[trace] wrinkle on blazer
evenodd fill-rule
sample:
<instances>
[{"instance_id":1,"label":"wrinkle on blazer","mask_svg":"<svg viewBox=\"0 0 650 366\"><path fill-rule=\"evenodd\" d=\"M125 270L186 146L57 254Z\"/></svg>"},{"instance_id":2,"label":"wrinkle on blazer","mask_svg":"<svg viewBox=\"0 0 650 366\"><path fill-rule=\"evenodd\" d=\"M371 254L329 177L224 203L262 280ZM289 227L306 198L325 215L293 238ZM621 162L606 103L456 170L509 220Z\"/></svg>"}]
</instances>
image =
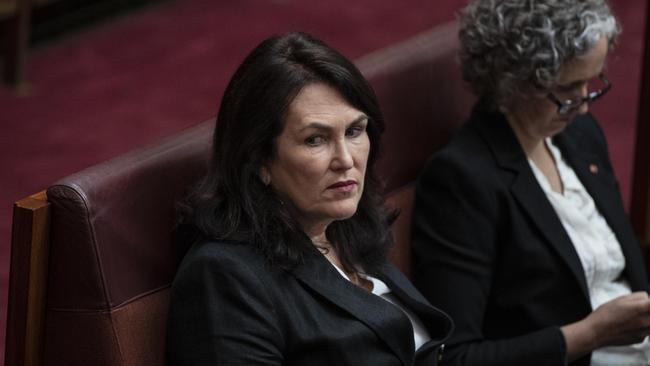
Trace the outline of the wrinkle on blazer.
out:
<instances>
[{"instance_id":1,"label":"wrinkle on blazer","mask_svg":"<svg viewBox=\"0 0 650 366\"><path fill-rule=\"evenodd\" d=\"M433 339L414 353L412 326L408 318L399 308L345 280L315 248L302 264L290 271L284 271L272 266L251 245L211 242L195 244L183 260L172 287L167 339L168 362L172 365L382 365L421 365L436 365L437 347L447 338L454 325L447 315L430 305L395 267L387 263L377 276L385 282L398 298L419 316Z\"/></svg>"},{"instance_id":2,"label":"wrinkle on blazer","mask_svg":"<svg viewBox=\"0 0 650 366\"><path fill-rule=\"evenodd\" d=\"M488 114L476 108L470 118L448 146L433 157L423 171L417 186L413 217L414 276L416 285L430 302L450 314L456 323L456 330L447 344L447 365L564 365L566 360L564 339L559 327L582 319L592 311L584 273L579 257L559 218L539 185L513 132L501 113ZM608 156L605 138L594 118L588 114L579 116L562 132L554 137L554 141L591 195L621 244L626 261L625 275L634 290L647 290L647 280L641 254L625 212ZM572 364L588 365L591 357L587 355Z\"/></svg>"}]
</instances>

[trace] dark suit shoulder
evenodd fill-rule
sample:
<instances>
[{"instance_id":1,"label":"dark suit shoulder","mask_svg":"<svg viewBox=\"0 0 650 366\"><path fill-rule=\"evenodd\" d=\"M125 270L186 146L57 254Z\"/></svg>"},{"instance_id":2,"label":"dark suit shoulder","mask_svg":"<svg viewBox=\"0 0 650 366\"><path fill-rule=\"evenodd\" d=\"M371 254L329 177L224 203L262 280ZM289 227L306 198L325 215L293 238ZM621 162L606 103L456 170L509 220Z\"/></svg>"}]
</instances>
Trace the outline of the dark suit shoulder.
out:
<instances>
[{"instance_id":1,"label":"dark suit shoulder","mask_svg":"<svg viewBox=\"0 0 650 366\"><path fill-rule=\"evenodd\" d=\"M603 131L600 125L593 115L587 113L576 117L574 121L573 120L561 134L564 135L569 139L577 143L592 145L595 145L599 148L606 148L606 139Z\"/></svg>"},{"instance_id":2,"label":"dark suit shoulder","mask_svg":"<svg viewBox=\"0 0 650 366\"><path fill-rule=\"evenodd\" d=\"M498 206L496 201L500 191L505 191L497 164L488 146L483 139L473 121L468 121L459 131L449 144L430 158L421 173L416 188L416 207L428 201L427 196L431 195L431 210L443 208L448 209L464 202L488 211L492 211ZM496 212L485 213L491 216L496 215ZM447 208L445 203L451 200ZM427 215L431 214L430 210L427 210Z\"/></svg>"},{"instance_id":3,"label":"dark suit shoulder","mask_svg":"<svg viewBox=\"0 0 650 366\"><path fill-rule=\"evenodd\" d=\"M445 147L432 157L436 158L439 157L444 157L460 159L462 158L483 159L490 155L489 148L481 134L479 126L481 123L485 123L482 119L474 117L470 119L463 124L459 130Z\"/></svg>"},{"instance_id":4,"label":"dark suit shoulder","mask_svg":"<svg viewBox=\"0 0 650 366\"><path fill-rule=\"evenodd\" d=\"M278 276L285 275L284 271L271 265L257 249L251 245L242 243L211 241L201 241L193 245L183 259L174 281L174 286L180 286L184 283L197 281L210 282L216 280L225 283L250 283L246 286L256 285L265 287L267 293L278 286L273 286L273 282L278 280Z\"/></svg>"},{"instance_id":5,"label":"dark suit shoulder","mask_svg":"<svg viewBox=\"0 0 650 366\"><path fill-rule=\"evenodd\" d=\"M232 262L240 262L245 261L248 265L263 266L265 261L263 257L252 245L241 243L214 241L199 241L192 246L184 258L182 266L186 266L204 263L212 263L217 262L225 264Z\"/></svg>"},{"instance_id":6,"label":"dark suit shoulder","mask_svg":"<svg viewBox=\"0 0 650 366\"><path fill-rule=\"evenodd\" d=\"M194 244L183 259L172 284L172 294L180 294L190 292L198 293L205 292L215 295L219 292L221 297L232 291L243 291L255 294L262 300L270 304L276 302L281 295L278 290L283 286L287 276L285 272L269 264L261 253L251 245L238 243L211 241L203 241Z\"/></svg>"},{"instance_id":7,"label":"dark suit shoulder","mask_svg":"<svg viewBox=\"0 0 650 366\"><path fill-rule=\"evenodd\" d=\"M252 246L217 242L198 242L192 246L184 258L172 285L167 328L167 353L169 364L182 365L223 364L241 364L278 365L282 363L285 336L281 320L277 315L276 304L280 304L274 281L262 255L258 254Z\"/></svg>"},{"instance_id":8,"label":"dark suit shoulder","mask_svg":"<svg viewBox=\"0 0 650 366\"><path fill-rule=\"evenodd\" d=\"M562 150L564 154L580 156L589 161L599 161L604 167L614 180L615 178L614 171L610 161L608 147L605 135L600 125L597 121L590 113L577 116L575 120L571 122L563 132L554 137L554 140Z\"/></svg>"},{"instance_id":9,"label":"dark suit shoulder","mask_svg":"<svg viewBox=\"0 0 650 366\"><path fill-rule=\"evenodd\" d=\"M435 171L440 171L458 175L457 179L465 175L489 178L495 170L496 164L493 154L481 130L490 127L486 127L491 121L491 117L480 113L473 113L471 117L465 122L445 147L433 155L428 162L423 171L424 175L431 174Z\"/></svg>"}]
</instances>

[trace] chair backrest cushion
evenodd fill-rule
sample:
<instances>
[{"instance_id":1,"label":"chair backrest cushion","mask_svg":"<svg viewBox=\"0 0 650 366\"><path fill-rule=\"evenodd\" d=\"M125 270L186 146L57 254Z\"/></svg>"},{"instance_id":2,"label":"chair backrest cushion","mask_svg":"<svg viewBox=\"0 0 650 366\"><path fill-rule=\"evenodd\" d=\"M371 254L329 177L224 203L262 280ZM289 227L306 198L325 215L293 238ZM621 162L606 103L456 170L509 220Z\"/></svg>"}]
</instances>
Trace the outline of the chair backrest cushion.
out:
<instances>
[{"instance_id":1,"label":"chair backrest cushion","mask_svg":"<svg viewBox=\"0 0 650 366\"><path fill-rule=\"evenodd\" d=\"M447 143L462 121L469 115L474 99L463 83L457 58L458 40L458 22L451 22L439 26L410 39L363 57L357 63L376 91L386 122L386 131L382 138L382 154L378 163L378 171L386 183L387 204L401 213L393 227L395 244L391 260L409 277L411 273L411 256L410 245L411 213L414 195L414 182L428 158Z\"/></svg>"},{"instance_id":2,"label":"chair backrest cushion","mask_svg":"<svg viewBox=\"0 0 650 366\"><path fill-rule=\"evenodd\" d=\"M214 121L208 121L167 140L95 166L61 180L47 190L52 209L52 223L44 348L47 365L164 365L165 320L167 312L168 290L182 255L173 245L174 202L183 195L187 187L205 172ZM455 128L468 112L472 100L461 85L456 56L457 23L453 22L435 28L416 37L361 58L357 64L375 88L387 122L387 130L383 138L379 172L386 181L390 204L402 212L394 227L397 244L393 258L405 272L410 273L410 215L413 193L412 183L427 158L447 141Z\"/></svg>"},{"instance_id":3,"label":"chair backrest cushion","mask_svg":"<svg viewBox=\"0 0 650 366\"><path fill-rule=\"evenodd\" d=\"M173 244L174 203L191 183L205 173L214 121L207 121L156 145L129 153L65 178L49 188L47 193L52 209L50 256L47 294L44 357L48 365L164 365L162 353L169 286L182 255Z\"/></svg>"}]
</instances>

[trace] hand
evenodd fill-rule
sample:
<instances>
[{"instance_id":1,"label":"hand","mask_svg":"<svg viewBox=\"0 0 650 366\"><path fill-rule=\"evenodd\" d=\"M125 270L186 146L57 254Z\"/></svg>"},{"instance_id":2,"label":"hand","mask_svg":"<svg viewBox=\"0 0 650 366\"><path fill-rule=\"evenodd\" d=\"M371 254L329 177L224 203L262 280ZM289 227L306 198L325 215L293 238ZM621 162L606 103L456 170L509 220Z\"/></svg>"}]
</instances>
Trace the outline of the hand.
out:
<instances>
[{"instance_id":1,"label":"hand","mask_svg":"<svg viewBox=\"0 0 650 366\"><path fill-rule=\"evenodd\" d=\"M642 341L650 332L650 299L646 292L636 292L631 294L619 297L601 305L583 320L562 327L561 330L565 338L567 349L567 357L570 362L596 349L607 346L634 344Z\"/></svg>"},{"instance_id":2,"label":"hand","mask_svg":"<svg viewBox=\"0 0 650 366\"><path fill-rule=\"evenodd\" d=\"M597 348L606 346L627 345L641 342L650 332L650 299L646 292L636 292L631 294L622 296L614 299L600 306L585 319L593 324L592 325L596 339Z\"/></svg>"}]
</instances>

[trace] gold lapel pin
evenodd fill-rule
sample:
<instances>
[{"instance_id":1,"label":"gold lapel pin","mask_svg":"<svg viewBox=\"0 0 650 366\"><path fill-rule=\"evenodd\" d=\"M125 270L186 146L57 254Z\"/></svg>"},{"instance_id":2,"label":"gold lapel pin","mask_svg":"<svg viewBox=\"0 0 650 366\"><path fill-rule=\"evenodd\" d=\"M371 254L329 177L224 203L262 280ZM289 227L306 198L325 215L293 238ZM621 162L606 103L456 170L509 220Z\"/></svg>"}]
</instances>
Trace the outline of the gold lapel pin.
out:
<instances>
[{"instance_id":1,"label":"gold lapel pin","mask_svg":"<svg viewBox=\"0 0 650 366\"><path fill-rule=\"evenodd\" d=\"M589 167L589 171L594 174L597 174L599 170L598 166L595 164L590 164Z\"/></svg>"}]
</instances>

